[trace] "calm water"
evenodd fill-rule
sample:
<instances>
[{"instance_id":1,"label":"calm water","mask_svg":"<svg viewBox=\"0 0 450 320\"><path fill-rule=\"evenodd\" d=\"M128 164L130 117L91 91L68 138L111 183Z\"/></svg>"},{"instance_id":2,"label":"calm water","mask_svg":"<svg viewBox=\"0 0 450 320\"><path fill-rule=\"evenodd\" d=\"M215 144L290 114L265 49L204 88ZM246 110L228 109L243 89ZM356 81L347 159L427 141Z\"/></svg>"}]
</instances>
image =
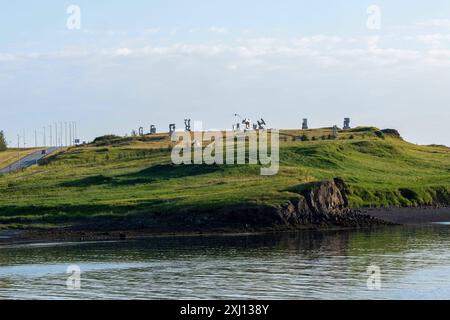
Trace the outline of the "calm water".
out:
<instances>
[{"instance_id":1,"label":"calm water","mask_svg":"<svg viewBox=\"0 0 450 320\"><path fill-rule=\"evenodd\" d=\"M373 231L343 231L311 232L271 235L198 237L187 238L153 239L142 241L16 245L0 247L0 298L40 298L51 299L70 298L93 299L165 299L169 298L182 299L368 299L376 298L385 299L450 299L450 226L437 225L424 227L395 227ZM75 291L66 289L67 267L74 264L81 268L81 289ZM367 285L367 268L371 265L377 265L381 271L381 290L368 290Z\"/></svg>"}]
</instances>

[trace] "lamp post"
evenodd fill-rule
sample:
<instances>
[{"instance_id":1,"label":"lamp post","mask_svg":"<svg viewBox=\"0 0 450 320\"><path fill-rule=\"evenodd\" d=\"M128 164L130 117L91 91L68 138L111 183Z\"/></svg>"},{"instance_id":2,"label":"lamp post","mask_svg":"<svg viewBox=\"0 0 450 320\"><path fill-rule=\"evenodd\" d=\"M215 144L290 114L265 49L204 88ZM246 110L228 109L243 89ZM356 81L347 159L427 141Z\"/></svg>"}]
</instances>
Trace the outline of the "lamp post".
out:
<instances>
[{"instance_id":1,"label":"lamp post","mask_svg":"<svg viewBox=\"0 0 450 320\"><path fill-rule=\"evenodd\" d=\"M17 140L18 138L17 143L18 159L18 166L20 169L21 164L20 157L20 135L17 135Z\"/></svg>"}]
</instances>

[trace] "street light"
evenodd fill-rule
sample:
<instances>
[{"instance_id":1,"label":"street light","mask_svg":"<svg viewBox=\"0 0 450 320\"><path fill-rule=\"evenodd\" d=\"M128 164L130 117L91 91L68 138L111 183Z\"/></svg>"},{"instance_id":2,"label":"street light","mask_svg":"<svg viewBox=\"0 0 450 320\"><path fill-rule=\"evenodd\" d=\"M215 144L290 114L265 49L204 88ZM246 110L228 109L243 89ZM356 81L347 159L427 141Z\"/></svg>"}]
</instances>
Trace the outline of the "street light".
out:
<instances>
[{"instance_id":1,"label":"street light","mask_svg":"<svg viewBox=\"0 0 450 320\"><path fill-rule=\"evenodd\" d=\"M17 140L18 146L18 150L17 148L18 152L18 165L19 169L21 165L20 156L20 135L17 135L18 141Z\"/></svg>"}]
</instances>

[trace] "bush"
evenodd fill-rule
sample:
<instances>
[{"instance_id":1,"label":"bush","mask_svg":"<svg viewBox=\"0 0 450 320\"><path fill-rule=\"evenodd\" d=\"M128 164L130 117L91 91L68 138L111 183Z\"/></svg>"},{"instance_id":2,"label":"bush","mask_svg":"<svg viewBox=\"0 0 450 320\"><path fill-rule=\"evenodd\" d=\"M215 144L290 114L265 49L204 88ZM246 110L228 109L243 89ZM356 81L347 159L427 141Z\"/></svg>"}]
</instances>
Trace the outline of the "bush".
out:
<instances>
[{"instance_id":1,"label":"bush","mask_svg":"<svg viewBox=\"0 0 450 320\"><path fill-rule=\"evenodd\" d=\"M385 129L380 131L382 132L380 133L384 133L382 134L392 136L397 138L402 139L402 138L400 134L397 130L393 129Z\"/></svg>"},{"instance_id":2,"label":"bush","mask_svg":"<svg viewBox=\"0 0 450 320\"><path fill-rule=\"evenodd\" d=\"M6 140L4 134L4 132L2 131L0 131L0 151L5 151L7 149L7 145Z\"/></svg>"},{"instance_id":3,"label":"bush","mask_svg":"<svg viewBox=\"0 0 450 320\"><path fill-rule=\"evenodd\" d=\"M307 135L303 134L300 138L301 141L309 141L309 139Z\"/></svg>"},{"instance_id":4,"label":"bush","mask_svg":"<svg viewBox=\"0 0 450 320\"><path fill-rule=\"evenodd\" d=\"M385 139L384 133L381 131L378 130L373 133L377 136L377 137L381 139Z\"/></svg>"},{"instance_id":5,"label":"bush","mask_svg":"<svg viewBox=\"0 0 450 320\"><path fill-rule=\"evenodd\" d=\"M93 143L98 144L102 143L105 144L112 143L110 142L116 141L121 139L121 137L114 135L104 135L106 136L101 136L94 139Z\"/></svg>"}]
</instances>

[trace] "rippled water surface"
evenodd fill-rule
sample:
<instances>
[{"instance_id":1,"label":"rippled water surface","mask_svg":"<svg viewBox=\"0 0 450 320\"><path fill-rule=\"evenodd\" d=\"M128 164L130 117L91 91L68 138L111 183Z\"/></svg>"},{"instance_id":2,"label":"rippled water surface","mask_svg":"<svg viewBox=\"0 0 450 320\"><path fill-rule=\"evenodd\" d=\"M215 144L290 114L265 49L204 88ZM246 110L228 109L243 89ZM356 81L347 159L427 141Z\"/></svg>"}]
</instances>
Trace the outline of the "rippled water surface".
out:
<instances>
[{"instance_id":1,"label":"rippled water surface","mask_svg":"<svg viewBox=\"0 0 450 320\"><path fill-rule=\"evenodd\" d=\"M394 227L372 231L338 231L290 233L271 235L195 237L181 238L160 238L135 241L112 242L70 243L0 246L0 298L41 299L79 298L86 299L312 299L450 299L450 226L437 225L418 227ZM66 284L68 266L76 264L81 268L81 289L69 290ZM373 264L381 269L381 290L369 290L367 286L367 268Z\"/></svg>"}]
</instances>

